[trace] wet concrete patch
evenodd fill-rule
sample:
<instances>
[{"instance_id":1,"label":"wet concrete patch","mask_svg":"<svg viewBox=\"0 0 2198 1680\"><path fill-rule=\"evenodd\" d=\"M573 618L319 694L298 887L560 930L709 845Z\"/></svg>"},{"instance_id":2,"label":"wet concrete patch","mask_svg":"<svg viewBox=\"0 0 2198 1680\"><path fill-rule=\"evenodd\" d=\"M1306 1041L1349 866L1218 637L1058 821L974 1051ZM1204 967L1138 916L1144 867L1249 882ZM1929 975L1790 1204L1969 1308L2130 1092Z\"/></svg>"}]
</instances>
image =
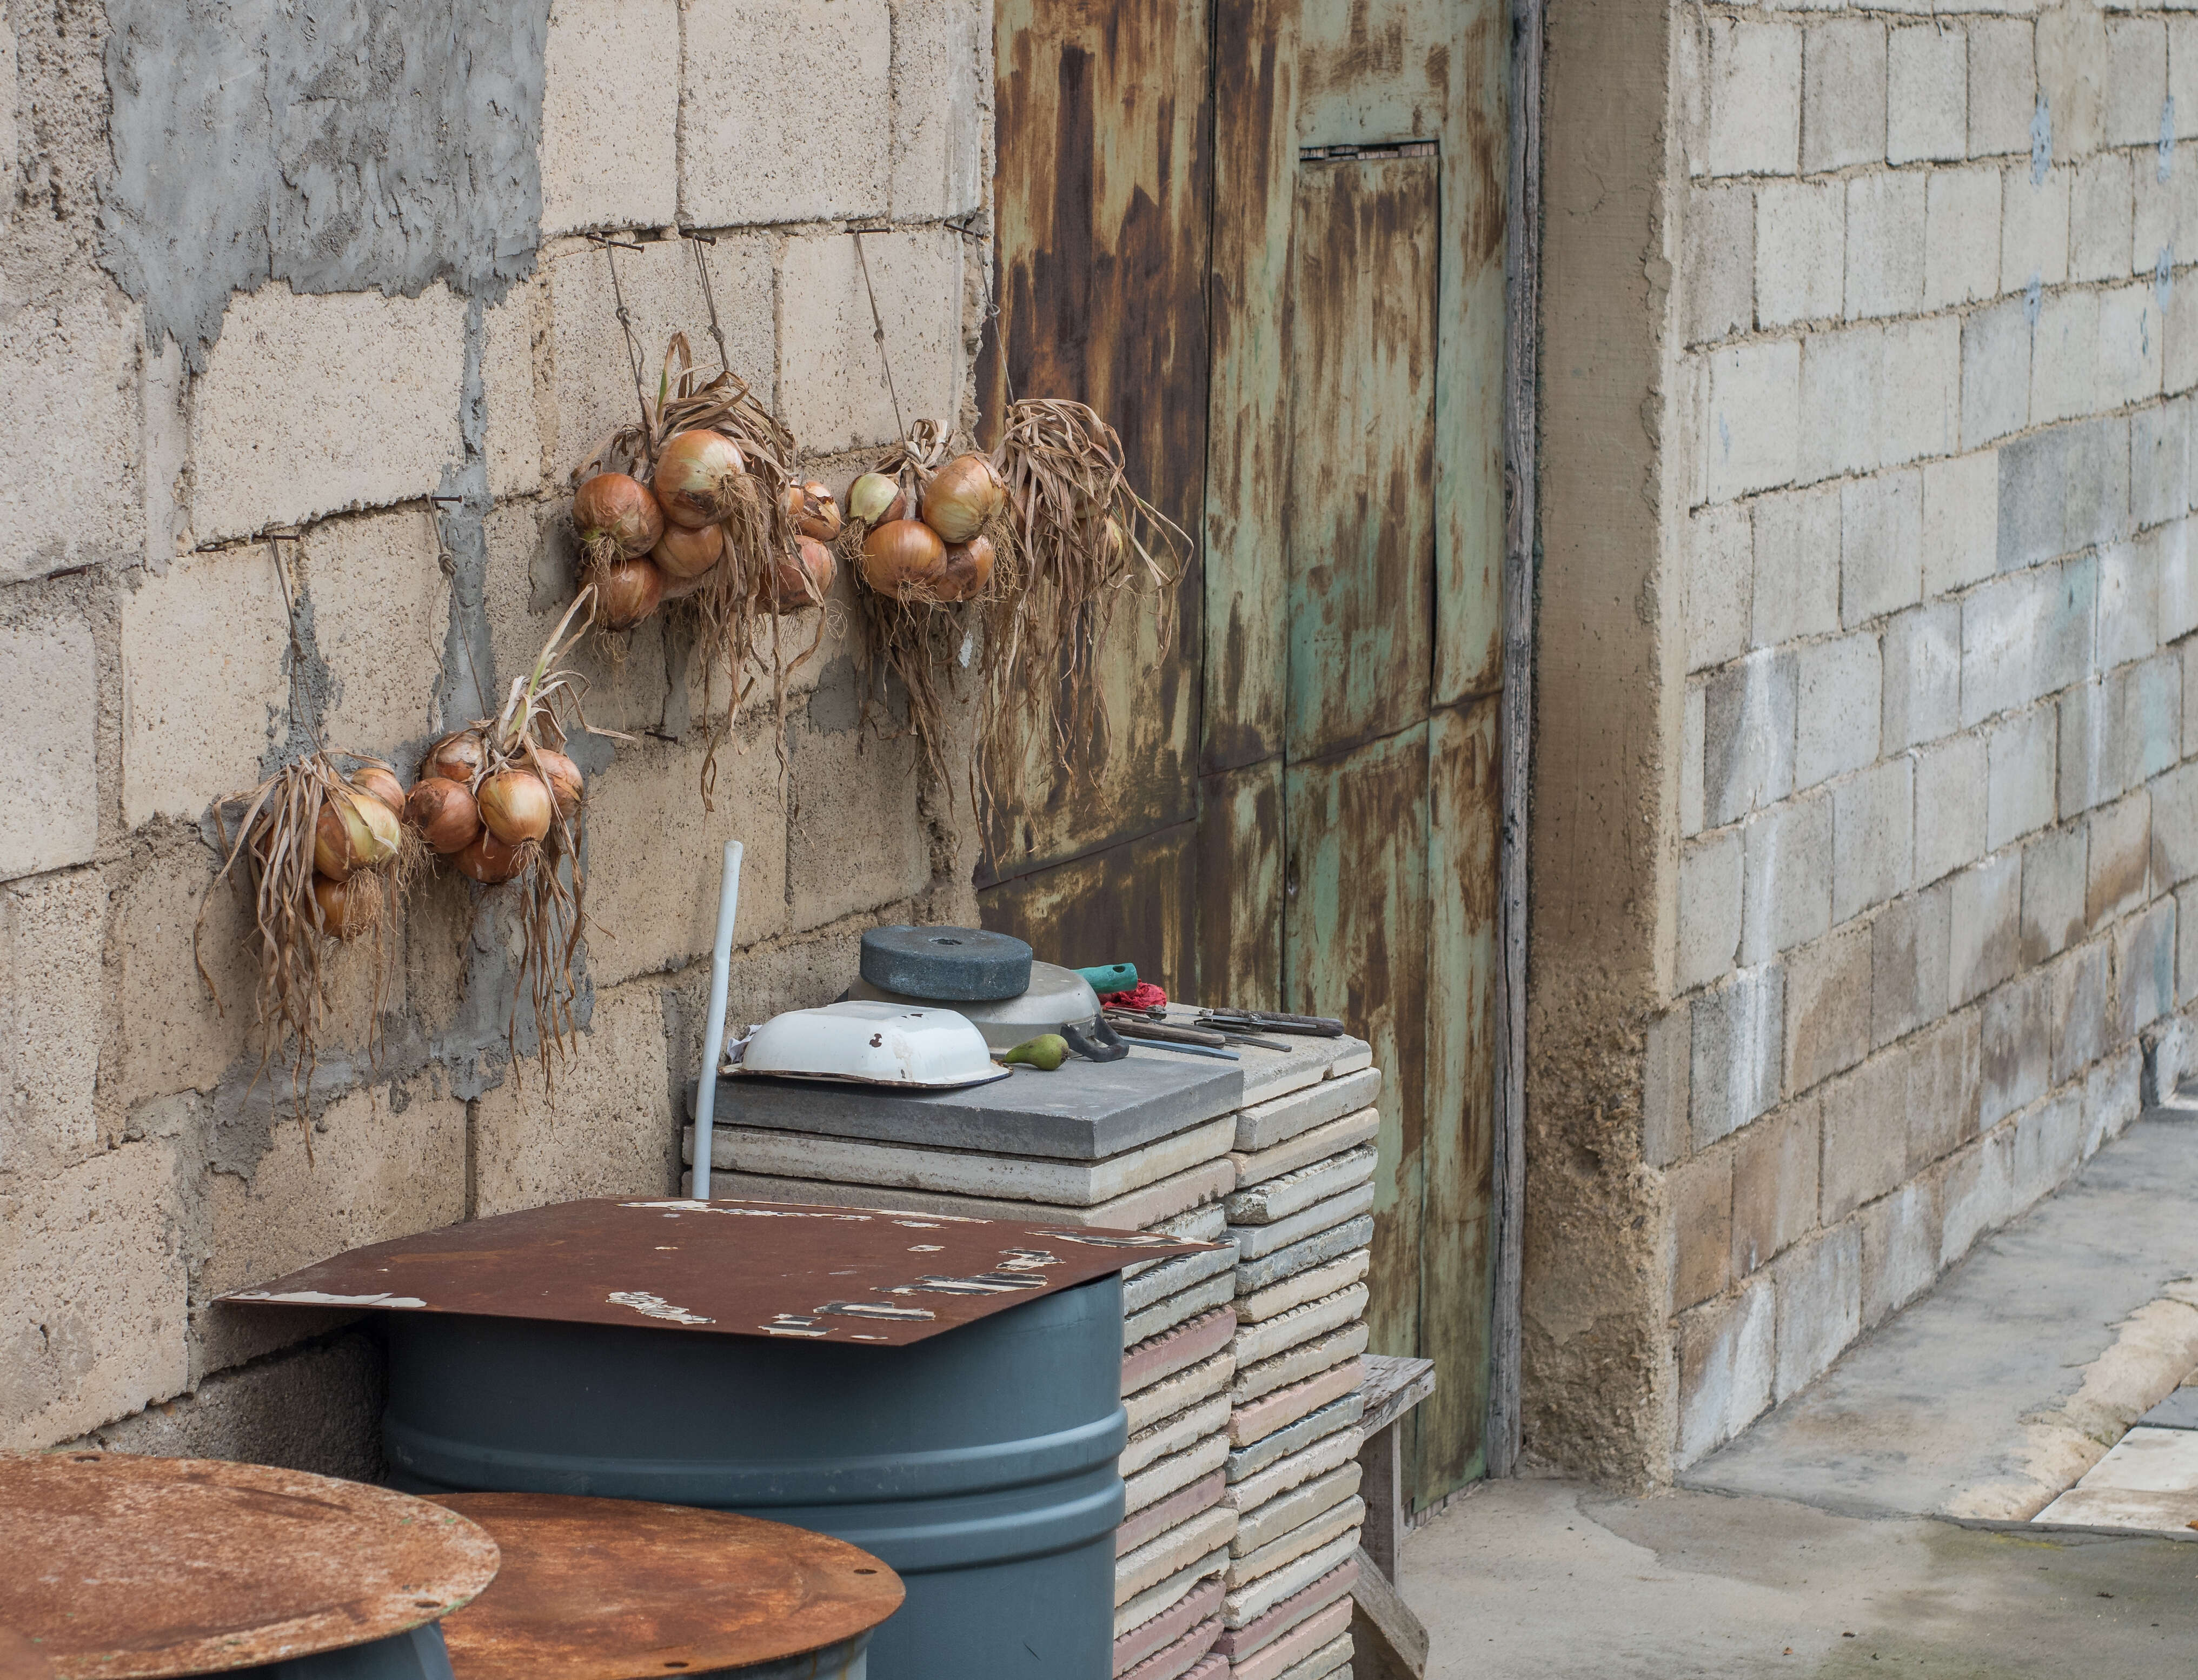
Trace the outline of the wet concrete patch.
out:
<instances>
[{"instance_id":1,"label":"wet concrete patch","mask_svg":"<svg viewBox=\"0 0 2198 1680\"><path fill-rule=\"evenodd\" d=\"M107 62L114 168L101 212L104 261L126 292L144 305L148 342L172 334L193 369L202 369L232 292L285 279L296 292L380 291L415 295L437 280L492 301L533 266L542 205L538 165L548 0L422 0L400 6L341 0L309 9L259 0L216 6L205 0L109 0Z\"/></svg>"}]
</instances>

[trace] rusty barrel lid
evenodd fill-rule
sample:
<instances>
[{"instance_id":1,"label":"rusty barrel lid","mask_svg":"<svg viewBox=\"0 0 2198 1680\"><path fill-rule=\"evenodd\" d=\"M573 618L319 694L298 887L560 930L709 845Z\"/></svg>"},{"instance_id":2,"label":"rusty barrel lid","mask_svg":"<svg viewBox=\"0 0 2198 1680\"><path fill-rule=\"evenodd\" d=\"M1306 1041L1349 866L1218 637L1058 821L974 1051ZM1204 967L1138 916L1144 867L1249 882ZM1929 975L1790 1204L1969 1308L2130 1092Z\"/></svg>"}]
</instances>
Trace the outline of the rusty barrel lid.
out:
<instances>
[{"instance_id":1,"label":"rusty barrel lid","mask_svg":"<svg viewBox=\"0 0 2198 1680\"><path fill-rule=\"evenodd\" d=\"M487 1492L438 1496L437 1501L486 1530L502 1549L502 1572L470 1606L444 1621L444 1635L456 1680L627 1680L752 1666L839 1645L877 1627L903 1603L901 1578L876 1557L847 1543L800 1528L724 1512L640 1501L531 1493Z\"/></svg>"},{"instance_id":2,"label":"rusty barrel lid","mask_svg":"<svg viewBox=\"0 0 2198 1680\"><path fill-rule=\"evenodd\" d=\"M497 1571L496 1543L474 1523L428 1502L378 1487L258 1465L97 1452L0 1455L0 1629L13 1632L28 1651L0 1643L0 1676L50 1673L57 1680L137 1680L220 1672L367 1642L407 1631L469 1602Z\"/></svg>"}]
</instances>

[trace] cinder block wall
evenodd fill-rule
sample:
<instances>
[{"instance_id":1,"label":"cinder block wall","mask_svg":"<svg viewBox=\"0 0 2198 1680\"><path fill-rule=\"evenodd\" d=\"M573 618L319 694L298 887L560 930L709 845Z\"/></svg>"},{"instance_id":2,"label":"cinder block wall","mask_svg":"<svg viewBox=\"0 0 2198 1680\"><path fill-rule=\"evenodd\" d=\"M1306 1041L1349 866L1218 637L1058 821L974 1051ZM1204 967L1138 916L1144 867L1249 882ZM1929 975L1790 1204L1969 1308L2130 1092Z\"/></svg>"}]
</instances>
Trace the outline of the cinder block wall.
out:
<instances>
[{"instance_id":1,"label":"cinder block wall","mask_svg":"<svg viewBox=\"0 0 2198 1680\"><path fill-rule=\"evenodd\" d=\"M1666 1200L1663 1301L1676 1369L1672 1462L1691 1462L1814 1379L1846 1345L1929 1286L1979 1238L2051 1190L2137 1114L2147 1049L2171 1077L2181 1057L2174 1016L2198 999L2198 604L2190 402L2198 357L2198 17L2074 1L2056 9L1958 3L1921 17L1897 9L1683 8L1674 58L1673 356L1673 539L1684 659L1667 1008L1646 1029L1642 1155Z\"/></svg>"},{"instance_id":2,"label":"cinder block wall","mask_svg":"<svg viewBox=\"0 0 2198 1680\"><path fill-rule=\"evenodd\" d=\"M10 7L0 38L0 156L12 183L0 245L0 735L9 741L0 852L0 1449L76 1439L370 1472L375 1361L340 1322L240 1317L209 1305L216 1293L356 1244L567 1195L663 1191L675 1182L674 1107L697 1061L720 842L747 842L733 1004L742 1020L830 997L852 974L852 933L877 919L972 916L968 816L922 780L912 747L858 735L845 599L793 689L781 760L768 712L752 706L722 756L713 814L697 793L709 726L695 649L660 620L586 660L589 719L637 738L587 744L591 873L580 1046L547 1101L532 1061L510 1066L505 1036L513 973L507 926L462 880L437 880L409 904L370 1055L366 964L347 964L304 1125L272 1103L286 1076L255 1077L236 895L217 892L206 934L225 1014L192 972L192 927L217 862L203 815L314 735L405 766L441 731L482 713L532 659L573 590L565 475L637 407L604 255L583 234L618 230L619 286L650 362L675 328L715 362L692 251L667 232L704 230L730 357L839 486L895 427L850 228L861 227L904 414L966 421L986 264L991 27L983 0L590 0L353 9L236 38L159 0ZM297 643L286 633L270 532L299 607Z\"/></svg>"}]
</instances>

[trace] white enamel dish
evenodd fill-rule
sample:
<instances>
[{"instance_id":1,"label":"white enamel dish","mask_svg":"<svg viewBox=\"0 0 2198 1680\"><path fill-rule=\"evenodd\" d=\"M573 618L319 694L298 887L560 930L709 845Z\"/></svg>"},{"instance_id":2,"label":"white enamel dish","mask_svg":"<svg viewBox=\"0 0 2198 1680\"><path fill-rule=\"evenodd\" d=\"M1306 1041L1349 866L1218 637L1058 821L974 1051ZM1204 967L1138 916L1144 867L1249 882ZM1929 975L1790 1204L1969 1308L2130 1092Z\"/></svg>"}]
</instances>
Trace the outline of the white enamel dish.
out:
<instances>
[{"instance_id":1,"label":"white enamel dish","mask_svg":"<svg viewBox=\"0 0 2198 1680\"><path fill-rule=\"evenodd\" d=\"M1009 1077L1013 1070L993 1063L984 1036L962 1014L938 1006L851 999L817 1008L786 1012L758 1026L734 1050L728 1074L840 1081L907 1090L943 1090L970 1086Z\"/></svg>"}]
</instances>

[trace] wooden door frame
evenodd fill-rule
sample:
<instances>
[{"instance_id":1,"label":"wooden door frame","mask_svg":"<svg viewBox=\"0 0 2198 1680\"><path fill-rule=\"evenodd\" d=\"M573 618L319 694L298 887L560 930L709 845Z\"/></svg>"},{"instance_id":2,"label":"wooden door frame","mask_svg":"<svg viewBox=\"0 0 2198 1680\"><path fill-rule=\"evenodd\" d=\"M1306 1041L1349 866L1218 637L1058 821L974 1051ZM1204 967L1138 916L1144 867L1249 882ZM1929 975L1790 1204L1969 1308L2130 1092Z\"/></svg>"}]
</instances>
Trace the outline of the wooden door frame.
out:
<instances>
[{"instance_id":1,"label":"wooden door frame","mask_svg":"<svg viewBox=\"0 0 2198 1680\"><path fill-rule=\"evenodd\" d=\"M1497 945L1501 980L1497 988L1498 1071L1496 1103L1490 1382L1485 1463L1490 1479L1514 1474L1521 1446L1521 1265L1525 1193L1524 1128L1526 1052L1527 869L1534 635L1533 609L1538 534L1537 491L1538 296L1541 195L1542 0L1511 0L1512 39L1505 269L1507 297L1504 411L1505 548L1503 577L1504 678L1501 712L1502 812Z\"/></svg>"}]
</instances>

